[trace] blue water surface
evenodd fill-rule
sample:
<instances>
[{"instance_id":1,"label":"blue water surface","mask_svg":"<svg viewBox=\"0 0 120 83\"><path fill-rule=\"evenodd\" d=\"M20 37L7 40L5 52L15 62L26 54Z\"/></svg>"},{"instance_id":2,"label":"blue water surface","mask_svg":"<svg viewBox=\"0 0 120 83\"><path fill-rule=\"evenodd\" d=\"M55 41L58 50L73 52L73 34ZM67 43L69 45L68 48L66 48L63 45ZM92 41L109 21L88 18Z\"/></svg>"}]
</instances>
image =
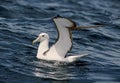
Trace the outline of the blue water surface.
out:
<instances>
[{"instance_id":1,"label":"blue water surface","mask_svg":"<svg viewBox=\"0 0 120 83\"><path fill-rule=\"evenodd\" d=\"M120 0L0 0L0 83L120 83ZM52 20L53 17L58 14L62 16L66 17L75 21L79 26L83 26L99 24L103 24L103 27L96 28L82 29L78 31L72 31L73 42L73 46L72 50L69 54L80 54L87 53L90 55L83 58L81 58L79 62L71 63L72 64L51 61L47 61L41 60L36 59L37 45L32 45L31 42L37 37L39 33L44 32L48 33L50 36L50 46L54 43L57 37L57 34L55 26Z\"/></svg>"}]
</instances>

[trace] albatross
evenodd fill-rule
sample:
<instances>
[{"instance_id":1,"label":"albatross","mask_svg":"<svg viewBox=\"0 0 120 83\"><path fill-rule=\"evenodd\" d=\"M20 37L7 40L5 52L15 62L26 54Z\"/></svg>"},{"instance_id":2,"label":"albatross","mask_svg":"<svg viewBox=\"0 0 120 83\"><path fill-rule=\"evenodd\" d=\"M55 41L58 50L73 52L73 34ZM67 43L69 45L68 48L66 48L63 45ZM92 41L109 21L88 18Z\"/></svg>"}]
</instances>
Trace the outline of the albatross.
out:
<instances>
[{"instance_id":1,"label":"albatross","mask_svg":"<svg viewBox=\"0 0 120 83\"><path fill-rule=\"evenodd\" d=\"M81 28L86 28L99 27L99 25L95 26L89 26L77 27L75 22L71 20L60 16L57 16L53 18L53 20L57 28L58 36L58 37L55 43L50 47L49 46L49 35L46 33L40 33L36 39L32 41L34 42L31 43L35 44L34 43L38 42L40 43L38 47L37 56L36 56L38 59L51 60L66 62L71 62L78 61L80 58L85 56L89 54L73 55L68 56L67 53L71 50L72 46L72 40L71 31L73 30L77 30Z\"/></svg>"}]
</instances>

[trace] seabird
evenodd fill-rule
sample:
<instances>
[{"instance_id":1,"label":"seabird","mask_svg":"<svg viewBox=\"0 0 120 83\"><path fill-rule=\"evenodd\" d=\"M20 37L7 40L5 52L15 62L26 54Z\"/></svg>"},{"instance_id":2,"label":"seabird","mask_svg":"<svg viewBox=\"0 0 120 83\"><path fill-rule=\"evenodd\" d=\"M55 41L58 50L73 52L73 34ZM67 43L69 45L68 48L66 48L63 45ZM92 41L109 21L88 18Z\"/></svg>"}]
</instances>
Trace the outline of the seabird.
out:
<instances>
[{"instance_id":1,"label":"seabird","mask_svg":"<svg viewBox=\"0 0 120 83\"><path fill-rule=\"evenodd\" d=\"M49 46L49 35L47 33L43 33L39 34L37 38L34 41L33 39L33 44L37 42L39 42L40 43L38 47L37 56L35 56L39 59L50 60L60 61L69 62L73 62L78 60L82 57L88 54L76 55L70 56L66 56L69 51L71 50L72 46L72 40L71 31L74 30L78 30L80 28L86 28L91 27L89 28L94 27L96 26L81 27L77 27L75 22L69 19L61 17L62 16L57 16L53 18L53 20L57 28L58 36L58 37L55 43L50 47ZM100 27L98 26L97 26L95 27Z\"/></svg>"}]
</instances>

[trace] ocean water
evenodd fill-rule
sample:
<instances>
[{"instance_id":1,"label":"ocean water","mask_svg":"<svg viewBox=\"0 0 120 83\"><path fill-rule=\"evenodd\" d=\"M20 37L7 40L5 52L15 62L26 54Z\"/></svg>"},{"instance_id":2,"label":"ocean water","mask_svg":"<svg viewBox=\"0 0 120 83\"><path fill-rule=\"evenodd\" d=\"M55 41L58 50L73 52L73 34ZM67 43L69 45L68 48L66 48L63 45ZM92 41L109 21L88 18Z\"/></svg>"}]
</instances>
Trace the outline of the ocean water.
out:
<instances>
[{"instance_id":1,"label":"ocean water","mask_svg":"<svg viewBox=\"0 0 120 83\"><path fill-rule=\"evenodd\" d=\"M120 83L120 0L0 0L0 83ZM104 27L86 29L82 29L78 31L72 31L73 43L73 47L70 54L80 54L87 53L90 55L85 57L81 58L79 62L71 63L72 64L57 62L40 60L36 59L37 45L32 45L31 42L37 37L39 33L44 32L48 33L50 36L50 46L54 43L57 37L57 34L55 26L52 20L53 17L58 14L67 18L71 19L77 23L77 25L85 26L90 25L100 24L104 24Z\"/></svg>"}]
</instances>

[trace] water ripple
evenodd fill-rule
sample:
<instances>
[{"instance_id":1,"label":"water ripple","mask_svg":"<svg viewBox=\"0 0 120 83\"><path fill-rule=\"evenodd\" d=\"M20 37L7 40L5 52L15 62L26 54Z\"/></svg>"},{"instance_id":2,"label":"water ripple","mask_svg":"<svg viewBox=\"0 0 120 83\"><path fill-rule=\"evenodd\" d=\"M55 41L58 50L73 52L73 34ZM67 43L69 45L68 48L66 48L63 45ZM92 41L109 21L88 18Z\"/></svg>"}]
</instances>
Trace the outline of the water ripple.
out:
<instances>
[{"instance_id":1,"label":"water ripple","mask_svg":"<svg viewBox=\"0 0 120 83\"><path fill-rule=\"evenodd\" d=\"M81 1L75 0L60 0L62 1L46 0L43 1L39 0L0 0L0 57L0 82L7 83L22 83L22 78L26 82L33 83L49 82L47 81L58 82L57 80L61 80L60 82L64 83L76 83L80 82L85 83L116 83L120 82L119 77L120 77L119 73L120 67L119 63L120 61L120 55L119 57L120 51L120 13L119 15L120 9L119 0L111 0L107 1L103 0L79 0ZM52 19L56 14L60 14L60 15L71 19L78 23L76 24L81 26L86 25L103 24L104 27L85 29L81 29L80 31L73 31L73 48L70 54L78 54L87 53L90 55L83 58L81 58L79 62L71 63L67 63L55 62L40 60L36 59L37 45L34 46L31 44L32 40L36 38L39 33L43 32L47 32L50 36L50 45L52 45L57 37L57 33Z\"/></svg>"}]
</instances>

